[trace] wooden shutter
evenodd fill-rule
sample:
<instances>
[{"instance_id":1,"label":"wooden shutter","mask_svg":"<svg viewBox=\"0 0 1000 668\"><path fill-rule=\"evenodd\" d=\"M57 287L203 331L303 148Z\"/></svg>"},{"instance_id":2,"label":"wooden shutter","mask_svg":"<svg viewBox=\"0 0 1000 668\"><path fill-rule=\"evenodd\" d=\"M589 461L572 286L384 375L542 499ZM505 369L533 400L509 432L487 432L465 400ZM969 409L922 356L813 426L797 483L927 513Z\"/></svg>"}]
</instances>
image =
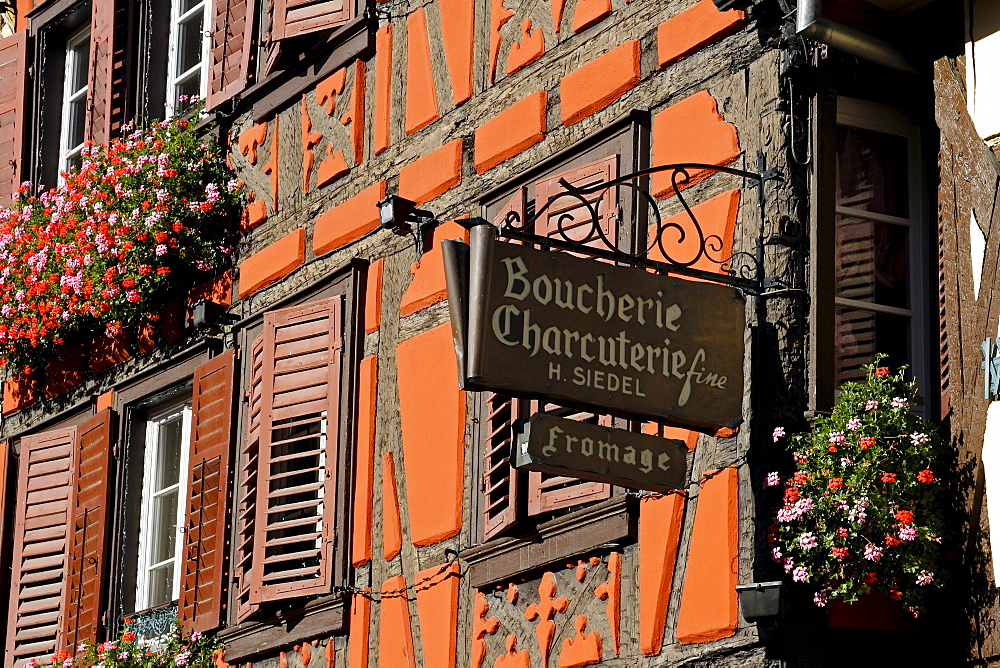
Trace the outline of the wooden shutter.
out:
<instances>
[{"instance_id":1,"label":"wooden shutter","mask_svg":"<svg viewBox=\"0 0 1000 668\"><path fill-rule=\"evenodd\" d=\"M5 664L18 666L30 658L49 655L62 646L61 627L64 614L63 588L66 576L67 542L73 491L74 454L77 432L75 427L23 437L21 441L11 578L11 592L8 616Z\"/></svg>"},{"instance_id":2,"label":"wooden shutter","mask_svg":"<svg viewBox=\"0 0 1000 668\"><path fill-rule=\"evenodd\" d=\"M92 0L90 17L90 57L87 67L87 116L85 122L85 137L97 144L105 144L111 137L112 133L122 121L125 100L124 89L125 50L121 48L120 39L116 39L123 26L117 26L115 20L118 8L118 0Z\"/></svg>"},{"instance_id":3,"label":"wooden shutter","mask_svg":"<svg viewBox=\"0 0 1000 668\"><path fill-rule=\"evenodd\" d=\"M23 173L22 162L25 110L25 92L27 77L27 31L23 30L0 40L0 80L3 84L0 88L0 206L6 206L12 201L22 180Z\"/></svg>"},{"instance_id":4,"label":"wooden shutter","mask_svg":"<svg viewBox=\"0 0 1000 668\"><path fill-rule=\"evenodd\" d=\"M567 191L560 183L562 179L574 187L581 188L612 180L618 177L618 156L613 155L546 178L535 183L535 211L540 212L540 218L536 223L536 234L562 239L559 220L563 220L562 232L572 240L579 241L602 248L607 247L596 235L592 235L592 214L587 206L578 197L567 195L554 200L542 211L550 197ZM618 240L617 227L618 214L617 187L584 196L587 201L598 212L600 228L612 244L616 245Z\"/></svg>"},{"instance_id":5,"label":"wooden shutter","mask_svg":"<svg viewBox=\"0 0 1000 668\"><path fill-rule=\"evenodd\" d=\"M243 548L243 573L251 576L241 585L248 605L331 591L333 556L336 538L334 520L339 442L340 383L342 359L342 296L266 314L260 354L260 390L251 389L251 404L255 390L260 396L260 411L250 410L250 436L258 442L256 457L244 475L254 477L256 492L252 504L253 519L245 519L243 540L252 543L252 549Z\"/></svg>"},{"instance_id":6,"label":"wooden shutter","mask_svg":"<svg viewBox=\"0 0 1000 668\"><path fill-rule=\"evenodd\" d=\"M212 0L210 9L212 13L208 77L208 92L206 104L208 110L212 110L221 103L239 94L247 85L251 74L250 67L254 41L253 37L256 0Z\"/></svg>"},{"instance_id":7,"label":"wooden shutter","mask_svg":"<svg viewBox=\"0 0 1000 668\"><path fill-rule=\"evenodd\" d=\"M107 533L109 496L110 460L113 414L111 409L105 409L79 426L75 453L75 474L72 481L74 502L68 538L67 580L64 595L63 647L71 652L82 642L94 643L98 637L104 588L106 580L104 572L107 556Z\"/></svg>"},{"instance_id":8,"label":"wooden shutter","mask_svg":"<svg viewBox=\"0 0 1000 668\"><path fill-rule=\"evenodd\" d=\"M271 38L276 41L332 28L345 24L353 17L353 0L274 0L273 8Z\"/></svg>"},{"instance_id":9,"label":"wooden shutter","mask_svg":"<svg viewBox=\"0 0 1000 668\"><path fill-rule=\"evenodd\" d=\"M227 528L234 391L235 350L228 350L195 369L192 403L192 428L189 483L184 535L185 547L183 558L179 604L179 618L186 631L212 631L221 625L225 598Z\"/></svg>"},{"instance_id":10,"label":"wooden shutter","mask_svg":"<svg viewBox=\"0 0 1000 668\"><path fill-rule=\"evenodd\" d=\"M521 500L519 490L521 483L521 472L510 466L511 447L514 439L516 420L526 417L524 411L525 401L494 393L487 393L484 402L483 439L482 450L484 454L484 472L482 476L482 484L484 503L484 541L498 535L513 525L520 517Z\"/></svg>"},{"instance_id":11,"label":"wooden shutter","mask_svg":"<svg viewBox=\"0 0 1000 668\"><path fill-rule=\"evenodd\" d=\"M250 357L250 383L247 393L247 406L248 424L247 435L241 454L242 467L239 504L239 524L236 577L238 581L237 606L237 618L239 622L253 614L259 606L250 600L251 576L257 526L256 517L256 501L261 423L263 412L262 396L264 369L264 336L260 335L252 343Z\"/></svg>"},{"instance_id":12,"label":"wooden shutter","mask_svg":"<svg viewBox=\"0 0 1000 668\"><path fill-rule=\"evenodd\" d=\"M529 516L538 515L604 499L610 498L612 489L610 484L580 480L575 478L532 471L528 475L527 494L527 511ZM600 415L588 412L570 412L566 409L554 404L541 405L536 401L532 401L532 413L542 411L557 414L564 418L608 426L612 426L613 418L609 415Z\"/></svg>"}]
</instances>

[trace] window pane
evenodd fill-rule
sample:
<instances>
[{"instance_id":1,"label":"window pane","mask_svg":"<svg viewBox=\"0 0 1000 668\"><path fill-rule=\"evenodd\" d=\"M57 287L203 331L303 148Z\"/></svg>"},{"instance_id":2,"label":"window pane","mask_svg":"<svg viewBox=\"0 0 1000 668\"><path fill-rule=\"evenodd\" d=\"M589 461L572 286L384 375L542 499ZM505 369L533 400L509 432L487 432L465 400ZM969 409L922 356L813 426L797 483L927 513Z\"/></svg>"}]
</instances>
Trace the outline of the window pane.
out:
<instances>
[{"instance_id":1,"label":"window pane","mask_svg":"<svg viewBox=\"0 0 1000 668\"><path fill-rule=\"evenodd\" d=\"M189 98L201 96L200 82L202 73L198 71L183 81L175 85L174 90L175 92L173 101L175 110L182 111L190 106L190 102L180 102L180 96L185 95Z\"/></svg>"},{"instance_id":2,"label":"window pane","mask_svg":"<svg viewBox=\"0 0 1000 668\"><path fill-rule=\"evenodd\" d=\"M205 39L203 33L203 12L197 12L178 26L177 61L178 65L174 76L178 76L200 63L202 59L203 45Z\"/></svg>"},{"instance_id":3,"label":"window pane","mask_svg":"<svg viewBox=\"0 0 1000 668\"><path fill-rule=\"evenodd\" d=\"M179 9L177 15L182 15L184 14L197 5L201 4L203 0L179 0Z\"/></svg>"},{"instance_id":4,"label":"window pane","mask_svg":"<svg viewBox=\"0 0 1000 668\"><path fill-rule=\"evenodd\" d=\"M147 608L154 607L172 601L173 597L174 564L172 563L153 570L149 574L149 578L147 588Z\"/></svg>"},{"instance_id":5,"label":"window pane","mask_svg":"<svg viewBox=\"0 0 1000 668\"><path fill-rule=\"evenodd\" d=\"M67 90L74 93L87 86L87 74L88 70L87 66L89 57L89 38L85 37L80 41L71 46L67 55L68 62L67 75L69 78Z\"/></svg>"},{"instance_id":6,"label":"window pane","mask_svg":"<svg viewBox=\"0 0 1000 668\"><path fill-rule=\"evenodd\" d=\"M78 101L69 103L67 111L66 142L67 149L72 149L83 143L85 123L85 98Z\"/></svg>"},{"instance_id":7,"label":"window pane","mask_svg":"<svg viewBox=\"0 0 1000 668\"><path fill-rule=\"evenodd\" d=\"M904 226L880 223L856 218L838 217L836 231L836 295L840 297L902 308L909 308L908 272L909 268L908 246L909 230Z\"/></svg>"},{"instance_id":8,"label":"window pane","mask_svg":"<svg viewBox=\"0 0 1000 668\"><path fill-rule=\"evenodd\" d=\"M837 205L903 217L909 217L908 195L908 155L907 138L874 131L840 126L837 131L837 172L836 187Z\"/></svg>"},{"instance_id":9,"label":"window pane","mask_svg":"<svg viewBox=\"0 0 1000 668\"><path fill-rule=\"evenodd\" d=\"M860 367L874 361L876 351L888 355L884 363L894 369L910 362L910 317L891 315L855 309L837 308L835 318L835 358L836 382L838 386L844 382L864 380L865 374Z\"/></svg>"},{"instance_id":10,"label":"window pane","mask_svg":"<svg viewBox=\"0 0 1000 668\"><path fill-rule=\"evenodd\" d=\"M176 484L179 480L181 451L183 441L183 414L177 414L162 422L158 426L157 458L153 493Z\"/></svg>"},{"instance_id":11,"label":"window pane","mask_svg":"<svg viewBox=\"0 0 1000 668\"><path fill-rule=\"evenodd\" d=\"M149 563L154 564L174 557L177 538L177 513L178 495L177 490L173 490L154 499L153 504L150 532L151 543Z\"/></svg>"}]
</instances>

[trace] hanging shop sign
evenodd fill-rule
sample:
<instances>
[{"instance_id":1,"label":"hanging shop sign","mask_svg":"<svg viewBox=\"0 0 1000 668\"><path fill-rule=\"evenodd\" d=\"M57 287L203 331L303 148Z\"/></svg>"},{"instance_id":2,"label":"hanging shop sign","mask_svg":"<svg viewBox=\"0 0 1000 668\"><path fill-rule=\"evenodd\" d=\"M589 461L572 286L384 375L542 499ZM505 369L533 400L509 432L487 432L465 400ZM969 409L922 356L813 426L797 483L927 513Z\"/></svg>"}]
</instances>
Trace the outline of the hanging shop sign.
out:
<instances>
[{"instance_id":1,"label":"hanging shop sign","mask_svg":"<svg viewBox=\"0 0 1000 668\"><path fill-rule=\"evenodd\" d=\"M685 487L687 480L685 443L679 440L666 439L609 427L562 418L538 412L530 418L512 450L512 467L662 493Z\"/></svg>"},{"instance_id":2,"label":"hanging shop sign","mask_svg":"<svg viewBox=\"0 0 1000 668\"><path fill-rule=\"evenodd\" d=\"M553 252L497 241L494 227L482 224L471 229L471 246L452 241L443 244L453 330L463 388L473 390L489 390L633 416L660 419L711 433L723 427L734 428L742 421L745 314L745 298L733 287L654 274L639 268L615 265L562 252Z\"/></svg>"}]
</instances>

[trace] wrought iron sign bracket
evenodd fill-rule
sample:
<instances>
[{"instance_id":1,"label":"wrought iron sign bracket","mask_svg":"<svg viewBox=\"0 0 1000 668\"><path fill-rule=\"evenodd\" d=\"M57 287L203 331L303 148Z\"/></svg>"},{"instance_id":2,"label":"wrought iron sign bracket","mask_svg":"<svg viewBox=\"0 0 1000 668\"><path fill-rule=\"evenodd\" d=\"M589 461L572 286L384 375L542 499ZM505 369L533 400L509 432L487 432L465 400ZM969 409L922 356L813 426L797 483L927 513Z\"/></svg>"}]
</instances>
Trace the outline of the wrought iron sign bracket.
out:
<instances>
[{"instance_id":1,"label":"wrought iron sign bracket","mask_svg":"<svg viewBox=\"0 0 1000 668\"><path fill-rule=\"evenodd\" d=\"M617 263L651 269L661 274L685 276L734 286L748 296L767 299L770 291L784 293L792 291L777 278L764 276L764 250L767 245L785 245L781 233L764 238L766 191L767 182L784 180L778 169L767 169L764 154L757 155L758 171L750 171L703 163L682 163L657 166L641 170L604 182L578 187L562 179L558 182L562 190L552 195L532 212L509 211L498 223L498 236L552 249L564 250ZM692 175L705 172L729 174L746 180L748 186L757 188L757 201L761 219L761 231L754 252L738 251L726 256L726 244L719 235L706 233L683 195L683 188L693 183ZM618 188L630 189L648 213L648 238L632 252L623 251L600 223L608 219L609 203ZM660 213L657 199L648 189L649 176L660 173L670 173L670 191L682 205L686 220L682 223L673 218L664 221ZM490 223L480 217L457 221L468 228ZM535 232L537 221L545 221L549 234L545 237ZM707 261L720 267L721 272L703 268Z\"/></svg>"}]
</instances>

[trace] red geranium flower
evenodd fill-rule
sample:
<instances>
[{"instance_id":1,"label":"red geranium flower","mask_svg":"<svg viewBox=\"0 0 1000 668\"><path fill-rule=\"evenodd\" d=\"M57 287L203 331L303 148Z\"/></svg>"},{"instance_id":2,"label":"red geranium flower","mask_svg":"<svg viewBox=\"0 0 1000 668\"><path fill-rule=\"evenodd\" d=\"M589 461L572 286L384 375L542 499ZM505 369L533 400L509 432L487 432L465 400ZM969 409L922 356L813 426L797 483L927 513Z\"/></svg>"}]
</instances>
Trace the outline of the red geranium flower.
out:
<instances>
[{"instance_id":1,"label":"red geranium flower","mask_svg":"<svg viewBox=\"0 0 1000 668\"><path fill-rule=\"evenodd\" d=\"M889 374L889 368L887 367L878 367L875 372L875 375L880 376Z\"/></svg>"},{"instance_id":2,"label":"red geranium flower","mask_svg":"<svg viewBox=\"0 0 1000 668\"><path fill-rule=\"evenodd\" d=\"M843 478L830 478L828 482L828 489L833 490L838 489L843 487Z\"/></svg>"},{"instance_id":3,"label":"red geranium flower","mask_svg":"<svg viewBox=\"0 0 1000 668\"><path fill-rule=\"evenodd\" d=\"M922 470L916 474L917 480L922 483L928 483L933 482L934 478L934 473L930 470Z\"/></svg>"},{"instance_id":4,"label":"red geranium flower","mask_svg":"<svg viewBox=\"0 0 1000 668\"><path fill-rule=\"evenodd\" d=\"M887 472L883 472L881 478L881 482L889 483L892 482L896 482L897 474Z\"/></svg>"},{"instance_id":5,"label":"red geranium flower","mask_svg":"<svg viewBox=\"0 0 1000 668\"><path fill-rule=\"evenodd\" d=\"M894 516L897 520L904 524L908 524L913 522L914 516L912 512L906 510L902 510L896 512Z\"/></svg>"}]
</instances>

